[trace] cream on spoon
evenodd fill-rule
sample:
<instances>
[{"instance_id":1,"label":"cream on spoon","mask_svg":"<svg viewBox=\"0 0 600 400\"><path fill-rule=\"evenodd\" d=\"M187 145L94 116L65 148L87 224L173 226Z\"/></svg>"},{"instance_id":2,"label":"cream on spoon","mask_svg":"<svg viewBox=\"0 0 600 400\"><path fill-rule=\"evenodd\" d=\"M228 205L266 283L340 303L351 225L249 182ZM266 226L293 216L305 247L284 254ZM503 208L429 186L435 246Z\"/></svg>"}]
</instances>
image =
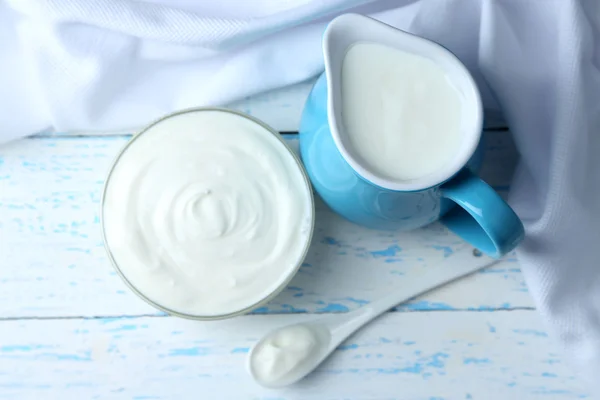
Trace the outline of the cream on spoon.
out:
<instances>
[{"instance_id":1,"label":"cream on spoon","mask_svg":"<svg viewBox=\"0 0 600 400\"><path fill-rule=\"evenodd\" d=\"M410 287L399 288L380 299L349 313L329 315L309 322L285 326L266 334L253 348L248 355L248 369L255 381L265 387L283 387L298 381L307 375L325 360L340 344L361 327L384 312L395 306L433 289L492 265L498 261L465 247L461 249L435 266L428 268L426 272L414 278Z\"/></svg>"}]
</instances>

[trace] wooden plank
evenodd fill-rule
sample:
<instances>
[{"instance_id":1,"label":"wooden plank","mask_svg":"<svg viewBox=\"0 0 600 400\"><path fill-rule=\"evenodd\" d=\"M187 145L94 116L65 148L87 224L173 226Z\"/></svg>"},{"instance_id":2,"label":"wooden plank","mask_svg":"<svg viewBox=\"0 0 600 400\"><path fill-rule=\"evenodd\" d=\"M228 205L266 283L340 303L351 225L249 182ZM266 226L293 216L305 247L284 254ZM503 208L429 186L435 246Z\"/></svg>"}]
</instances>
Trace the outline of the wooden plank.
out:
<instances>
[{"instance_id":1,"label":"wooden plank","mask_svg":"<svg viewBox=\"0 0 600 400\"><path fill-rule=\"evenodd\" d=\"M315 80L310 81L296 85L268 92L257 96L249 97L237 102L227 105L227 107L240 111L253 116L263 121L279 132L297 132L299 129L301 116L305 101L313 85Z\"/></svg>"},{"instance_id":2,"label":"wooden plank","mask_svg":"<svg viewBox=\"0 0 600 400\"><path fill-rule=\"evenodd\" d=\"M250 97L225 105L225 107L241 111L262 120L279 132L298 132L302 112L307 97L316 79L311 79L305 82L260 94L260 95ZM140 127L110 132L88 131L58 132L42 132L37 136L50 136L54 137L71 136L123 135L137 131ZM500 113L486 110L485 124L487 128L497 129L507 128Z\"/></svg>"},{"instance_id":3,"label":"wooden plank","mask_svg":"<svg viewBox=\"0 0 600 400\"><path fill-rule=\"evenodd\" d=\"M253 116L263 121L277 131L282 132L297 132L300 125L301 114L307 97L315 80L312 80L295 85L271 91L255 96L245 98L241 100L222 106L228 108L240 111ZM36 134L36 137L64 137L87 136L120 136L136 132L142 128L142 125L138 127L126 127L122 129L111 131L79 130L64 132L56 132L50 130ZM156 117L152 117L148 121L149 124Z\"/></svg>"},{"instance_id":4,"label":"wooden plank","mask_svg":"<svg viewBox=\"0 0 600 400\"><path fill-rule=\"evenodd\" d=\"M6 289L0 296L2 316L72 315L109 315L154 313L153 309L140 301L125 288L107 262L100 236L98 215L101 185L110 161L127 138L94 138L90 139L65 139L27 140L6 148L2 160L0 222L3 238L0 244L3 266L1 281ZM369 301L383 289L408 281L408 271L413 264L425 266L452 252L460 242L438 225L413 233L395 233L370 231L342 220L319 203L315 240L305 265L287 290L263 312L311 312L344 311ZM405 307L409 310L530 307L531 303L515 259L511 257L508 261L457 286L445 289ZM27 251L35 244L36 252Z\"/></svg>"},{"instance_id":5,"label":"wooden plank","mask_svg":"<svg viewBox=\"0 0 600 400\"><path fill-rule=\"evenodd\" d=\"M128 137L101 137L97 138L53 138L24 140L2 148L0 154L0 283L4 289L0 292L0 316L8 317L31 316L75 316L156 314L155 310L140 300L126 288L107 261L100 234L99 213L101 191L105 174L112 159ZM305 264L289 287L269 305L257 312L270 313L303 312L341 312L353 309L380 296L382 292L401 285L410 284L411 274L451 254L461 241L437 224L415 232L397 233L367 230L345 221L318 201L317 222L313 244ZM465 309L505 309L533 307L515 257L511 256L504 262L487 271L421 298L403 307L403 311ZM491 135L491 158L509 159L498 154L506 147L506 133L496 132ZM503 188L508 178L489 167L490 181ZM292 136L290 144L298 145Z\"/></svg>"},{"instance_id":6,"label":"wooden plank","mask_svg":"<svg viewBox=\"0 0 600 400\"><path fill-rule=\"evenodd\" d=\"M247 316L232 320L207 323L188 321L172 317L99 319L0 321L0 398L29 399L218 399L463 399L499 400L514 399L567 399L588 397L581 385L560 358L533 311L507 312L477 312L389 313L364 329L341 346L318 371L299 384L282 390L268 390L255 385L245 371L246 352L261 335L276 327L314 317L305 315Z\"/></svg>"}]
</instances>

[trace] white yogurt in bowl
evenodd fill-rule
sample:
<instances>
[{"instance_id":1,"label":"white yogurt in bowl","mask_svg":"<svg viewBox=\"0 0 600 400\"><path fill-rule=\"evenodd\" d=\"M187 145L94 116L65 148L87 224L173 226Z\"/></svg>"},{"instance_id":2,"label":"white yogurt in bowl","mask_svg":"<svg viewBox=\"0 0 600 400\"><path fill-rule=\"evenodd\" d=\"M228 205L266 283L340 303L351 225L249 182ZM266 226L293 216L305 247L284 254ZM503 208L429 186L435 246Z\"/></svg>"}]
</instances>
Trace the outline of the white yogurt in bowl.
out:
<instances>
[{"instance_id":1,"label":"white yogurt in bowl","mask_svg":"<svg viewBox=\"0 0 600 400\"><path fill-rule=\"evenodd\" d=\"M283 289L301 265L310 243L314 222L314 205L309 181L299 161L276 132L250 117L229 110L208 108L183 111L164 118L152 124L132 139L117 158L106 181L102 205L102 227L107 251L118 272L134 291L157 308L182 317L205 319L225 318L247 312L265 303Z\"/></svg>"}]
</instances>

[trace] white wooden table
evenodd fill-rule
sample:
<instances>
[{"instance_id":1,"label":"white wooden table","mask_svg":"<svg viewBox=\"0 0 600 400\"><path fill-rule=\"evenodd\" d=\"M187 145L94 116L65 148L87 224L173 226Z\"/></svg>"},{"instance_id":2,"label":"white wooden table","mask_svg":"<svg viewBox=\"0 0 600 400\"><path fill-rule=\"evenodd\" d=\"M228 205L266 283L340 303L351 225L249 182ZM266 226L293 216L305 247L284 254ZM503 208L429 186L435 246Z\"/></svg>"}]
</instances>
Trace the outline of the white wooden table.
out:
<instances>
[{"instance_id":1,"label":"white wooden table","mask_svg":"<svg viewBox=\"0 0 600 400\"><path fill-rule=\"evenodd\" d=\"M496 266L390 311L350 339L315 373L298 385L282 390L266 390L254 384L244 370L248 348L266 331L289 322L314 318L313 314L347 312L378 298L385 291L411 283L411 276L454 252L460 241L437 224L415 232L399 234L362 229L335 216L318 200L315 239L305 264L288 288L269 305L248 316L220 322L197 322L170 317L152 308L130 292L110 266L103 249L99 223L100 192L110 161L131 136L94 134L82 135L54 135L33 137L0 147L0 398L19 399L373 399L568 399L589 397L582 384L573 376L537 316L514 254ZM256 116L282 131L295 131L308 85L238 103L233 106ZM517 157L506 129L486 131L488 153L483 175L500 193L505 193Z\"/></svg>"}]
</instances>

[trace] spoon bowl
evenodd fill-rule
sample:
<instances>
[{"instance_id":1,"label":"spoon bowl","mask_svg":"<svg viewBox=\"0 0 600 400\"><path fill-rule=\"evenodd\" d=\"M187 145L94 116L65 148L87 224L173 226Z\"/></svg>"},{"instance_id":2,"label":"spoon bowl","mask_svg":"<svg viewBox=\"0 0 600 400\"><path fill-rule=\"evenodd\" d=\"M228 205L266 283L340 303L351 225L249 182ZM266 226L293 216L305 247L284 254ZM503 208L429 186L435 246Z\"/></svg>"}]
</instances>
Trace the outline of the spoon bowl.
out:
<instances>
[{"instance_id":1,"label":"spoon bowl","mask_svg":"<svg viewBox=\"0 0 600 400\"><path fill-rule=\"evenodd\" d=\"M273 388L286 386L295 383L308 374L328 356L338 346L332 342L331 330L317 320L312 322L290 325L274 330L260 340L251 350L248 357L248 369L254 380L263 386Z\"/></svg>"}]
</instances>

